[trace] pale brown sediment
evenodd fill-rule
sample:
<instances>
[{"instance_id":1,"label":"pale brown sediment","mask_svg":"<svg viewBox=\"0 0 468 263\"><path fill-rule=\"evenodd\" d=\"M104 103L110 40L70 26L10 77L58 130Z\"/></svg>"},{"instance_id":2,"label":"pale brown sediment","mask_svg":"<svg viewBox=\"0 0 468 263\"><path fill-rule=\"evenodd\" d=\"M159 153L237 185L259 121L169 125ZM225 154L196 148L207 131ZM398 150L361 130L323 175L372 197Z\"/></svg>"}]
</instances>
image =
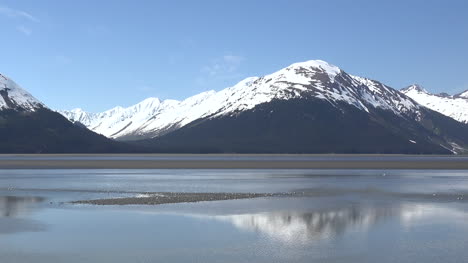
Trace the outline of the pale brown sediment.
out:
<instances>
[{"instance_id":1,"label":"pale brown sediment","mask_svg":"<svg viewBox=\"0 0 468 263\"><path fill-rule=\"evenodd\" d=\"M199 160L195 161L179 160L175 161L125 160L0 160L0 169L425 169L448 170L463 170L468 169L468 161L345 161L286 161L282 160L278 161L213 161Z\"/></svg>"}]
</instances>

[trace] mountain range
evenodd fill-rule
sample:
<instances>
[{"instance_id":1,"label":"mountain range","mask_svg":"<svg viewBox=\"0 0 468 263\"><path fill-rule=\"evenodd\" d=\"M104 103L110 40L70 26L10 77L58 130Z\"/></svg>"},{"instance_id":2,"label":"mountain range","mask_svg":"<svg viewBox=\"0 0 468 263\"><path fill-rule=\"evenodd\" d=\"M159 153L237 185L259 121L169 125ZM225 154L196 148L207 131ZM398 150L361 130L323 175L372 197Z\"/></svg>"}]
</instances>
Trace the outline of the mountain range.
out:
<instances>
[{"instance_id":1,"label":"mountain range","mask_svg":"<svg viewBox=\"0 0 468 263\"><path fill-rule=\"evenodd\" d=\"M230 153L426 153L437 154L464 153L468 147L468 125L445 111L435 109L421 102L418 96L413 96L413 90L419 90L418 86L408 87L401 92L375 80L352 75L320 59L293 64L269 75L248 78L233 86L220 91L207 91L181 101L150 98L128 108L117 107L101 113L89 113L79 109L68 111L56 111L70 120L69 125L77 129L85 127L94 132L116 140L110 140L105 143L123 145L116 141L126 141L125 146L157 152ZM10 89L7 94L1 93L8 111L27 112L31 114L40 110L52 111L35 99L19 107L8 104L7 100L23 103ZM463 99L466 93L450 96L454 100ZM34 98L24 91L20 98ZM452 107L450 113L458 112L458 108Z\"/></svg>"},{"instance_id":2,"label":"mountain range","mask_svg":"<svg viewBox=\"0 0 468 263\"><path fill-rule=\"evenodd\" d=\"M213 91L204 92L188 98L182 101L170 100L162 101L156 98L150 98L128 108L116 107L107 111L97 114L85 112L80 109L59 112L72 121L81 123L96 132L115 139L126 140L157 137L185 126L198 119L227 116L253 109L258 105L276 100L285 100L304 98L315 98L324 100L337 107L337 103L345 103L368 112L368 106L389 110L398 115L413 112L417 108L417 104L400 93L379 83L364 78L348 75L335 66L323 61L310 61L302 63L297 63L265 77L250 77L229 88L217 92Z\"/></svg>"},{"instance_id":3,"label":"mountain range","mask_svg":"<svg viewBox=\"0 0 468 263\"><path fill-rule=\"evenodd\" d=\"M458 94L452 95L446 94L448 93L433 94L429 92L419 85L415 84L405 88L400 91L410 97L420 104L429 108L435 111L439 112L456 120L463 123L468 123L468 90Z\"/></svg>"}]
</instances>

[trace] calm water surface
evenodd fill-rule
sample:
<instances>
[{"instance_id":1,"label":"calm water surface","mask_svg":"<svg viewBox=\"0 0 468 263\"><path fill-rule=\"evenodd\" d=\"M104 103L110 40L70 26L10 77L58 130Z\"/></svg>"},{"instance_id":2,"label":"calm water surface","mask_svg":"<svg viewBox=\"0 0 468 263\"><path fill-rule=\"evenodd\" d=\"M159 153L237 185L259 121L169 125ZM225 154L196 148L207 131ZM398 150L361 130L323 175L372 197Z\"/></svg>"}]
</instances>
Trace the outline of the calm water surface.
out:
<instances>
[{"instance_id":1,"label":"calm water surface","mask_svg":"<svg viewBox=\"0 0 468 263\"><path fill-rule=\"evenodd\" d=\"M0 262L466 262L468 256L468 171L337 170L130 170L0 170ZM132 196L159 191L184 192L258 192L265 193L294 192L301 193L301 197L273 197L256 199L147 206L106 206L74 205L67 203L76 200Z\"/></svg>"}]
</instances>

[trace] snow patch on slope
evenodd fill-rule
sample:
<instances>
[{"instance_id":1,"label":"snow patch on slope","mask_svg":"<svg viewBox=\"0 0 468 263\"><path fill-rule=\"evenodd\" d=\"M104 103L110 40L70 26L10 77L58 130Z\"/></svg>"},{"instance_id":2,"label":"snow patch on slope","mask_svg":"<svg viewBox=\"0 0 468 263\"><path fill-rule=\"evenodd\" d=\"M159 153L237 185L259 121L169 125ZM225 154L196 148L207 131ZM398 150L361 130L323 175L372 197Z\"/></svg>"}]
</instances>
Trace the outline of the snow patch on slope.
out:
<instances>
[{"instance_id":1,"label":"snow patch on slope","mask_svg":"<svg viewBox=\"0 0 468 263\"><path fill-rule=\"evenodd\" d=\"M459 97L468 99L468 90L465 91L459 94L455 95L455 97Z\"/></svg>"},{"instance_id":2,"label":"snow patch on slope","mask_svg":"<svg viewBox=\"0 0 468 263\"><path fill-rule=\"evenodd\" d=\"M420 104L428 108L450 117L460 122L464 123L468 123L468 97L464 97L468 94L468 92L462 93L458 95L454 96L443 96L430 93L423 89L419 89L417 85L413 85L401 90L404 94L410 97Z\"/></svg>"},{"instance_id":3,"label":"snow patch on slope","mask_svg":"<svg viewBox=\"0 0 468 263\"><path fill-rule=\"evenodd\" d=\"M374 107L392 111L398 115L412 113L418 113L419 107L414 101L395 90L379 82L365 78L356 76L351 76L355 81L361 85L361 87L358 91L360 95L366 102Z\"/></svg>"},{"instance_id":4,"label":"snow patch on slope","mask_svg":"<svg viewBox=\"0 0 468 263\"><path fill-rule=\"evenodd\" d=\"M34 111L39 108L45 107L40 101L35 98L29 93L13 81L4 75L0 74L0 110L9 109L20 109L30 111Z\"/></svg>"},{"instance_id":5,"label":"snow patch on slope","mask_svg":"<svg viewBox=\"0 0 468 263\"><path fill-rule=\"evenodd\" d=\"M372 107L390 110L397 114L405 114L418 111L419 107L415 102L397 91L378 82L364 78L349 75L337 67L321 60L313 60L294 64L272 74L261 77L252 77L242 80L234 86L218 91L208 91L188 98L182 101L168 100L161 101L156 98L151 98L127 108L118 107L102 113L84 113L80 110L64 111L59 112L71 120L79 121L94 131L111 138L136 137L156 137L174 129L182 127L198 119L205 118L213 118L225 115L231 116L253 108L260 104L269 102L273 100L286 100L294 98L305 98L325 100L335 107L340 107L340 101L354 106L361 110L369 112Z\"/></svg>"}]
</instances>

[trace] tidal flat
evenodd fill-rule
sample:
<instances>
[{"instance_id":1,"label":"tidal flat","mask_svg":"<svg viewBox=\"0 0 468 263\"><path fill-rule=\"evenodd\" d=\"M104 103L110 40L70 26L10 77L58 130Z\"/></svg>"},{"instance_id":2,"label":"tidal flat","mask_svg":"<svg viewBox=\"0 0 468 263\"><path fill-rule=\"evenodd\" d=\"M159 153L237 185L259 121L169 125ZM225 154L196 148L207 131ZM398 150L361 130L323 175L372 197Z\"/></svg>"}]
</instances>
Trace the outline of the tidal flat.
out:
<instances>
[{"instance_id":1,"label":"tidal flat","mask_svg":"<svg viewBox=\"0 0 468 263\"><path fill-rule=\"evenodd\" d=\"M468 171L453 169L55 169L0 169L0 262L312 262L463 262L468 256Z\"/></svg>"},{"instance_id":2,"label":"tidal flat","mask_svg":"<svg viewBox=\"0 0 468 263\"><path fill-rule=\"evenodd\" d=\"M360 155L344 154L15 154L0 154L0 169L417 169L436 169L451 170L468 169L468 156L460 155L393 155L365 154Z\"/></svg>"}]
</instances>

